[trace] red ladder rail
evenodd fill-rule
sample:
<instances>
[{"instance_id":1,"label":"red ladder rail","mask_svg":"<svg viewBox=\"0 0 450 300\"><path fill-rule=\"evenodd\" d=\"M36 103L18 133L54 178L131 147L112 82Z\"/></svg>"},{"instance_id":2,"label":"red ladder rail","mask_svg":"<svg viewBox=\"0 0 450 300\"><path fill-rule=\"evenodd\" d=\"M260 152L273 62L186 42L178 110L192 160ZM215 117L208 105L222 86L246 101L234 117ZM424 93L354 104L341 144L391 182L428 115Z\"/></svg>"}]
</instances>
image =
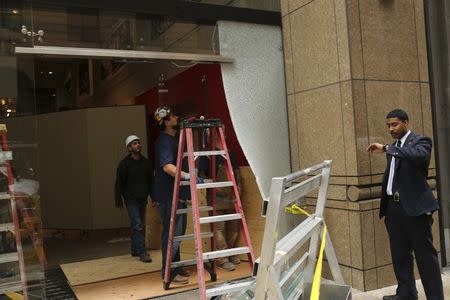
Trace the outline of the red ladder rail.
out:
<instances>
[{"instance_id":1,"label":"red ladder rail","mask_svg":"<svg viewBox=\"0 0 450 300\"><path fill-rule=\"evenodd\" d=\"M234 255L247 254L252 271L254 264L254 258L253 249L240 198L239 193L226 143L222 124L219 119L212 120L188 120L183 122L180 131L177 159L177 168L174 183L168 243L163 285L165 289L169 289L172 278L170 269L196 264L200 298L205 300L209 297L226 293L226 289L235 288L231 285L224 288L215 288L206 290L205 269L209 272L212 281L216 281L217 277L214 259ZM195 238L196 259L177 262L172 262L174 240L180 241L188 236L176 237L174 235L179 197L179 191L181 183L181 168L184 156L187 156L190 176L189 182L191 198L194 235L188 235ZM239 220L240 224L240 233L246 246L216 251L215 222ZM215 188L233 186L235 214L216 215ZM211 156L210 167L210 172L213 182L209 183L197 183L197 178L195 161L198 156ZM194 141L193 130L210 128L210 146L213 148L209 151L194 151ZM228 182L216 182L216 173L215 158L216 154L224 157ZM206 209L199 207L198 189L211 189L209 203L213 207ZM202 237L211 236L211 252L203 252ZM210 233L201 233L201 224L210 224ZM200 217L200 211L210 211L209 217ZM219 151L215 145L215 134L219 136Z\"/></svg>"}]
</instances>

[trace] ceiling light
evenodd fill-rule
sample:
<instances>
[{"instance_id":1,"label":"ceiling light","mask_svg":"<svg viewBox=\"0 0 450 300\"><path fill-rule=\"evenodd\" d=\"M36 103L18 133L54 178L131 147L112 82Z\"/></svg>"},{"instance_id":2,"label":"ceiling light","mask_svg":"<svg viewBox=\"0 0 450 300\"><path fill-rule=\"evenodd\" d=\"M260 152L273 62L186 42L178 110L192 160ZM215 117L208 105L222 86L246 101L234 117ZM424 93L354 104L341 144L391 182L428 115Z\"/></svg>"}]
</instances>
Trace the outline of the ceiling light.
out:
<instances>
[{"instance_id":1,"label":"ceiling light","mask_svg":"<svg viewBox=\"0 0 450 300\"><path fill-rule=\"evenodd\" d=\"M13 111L10 109L5 110L9 113Z\"/></svg>"},{"instance_id":2,"label":"ceiling light","mask_svg":"<svg viewBox=\"0 0 450 300\"><path fill-rule=\"evenodd\" d=\"M49 71L48 74L51 75L54 73L51 71Z\"/></svg>"},{"instance_id":3,"label":"ceiling light","mask_svg":"<svg viewBox=\"0 0 450 300\"><path fill-rule=\"evenodd\" d=\"M14 15L16 15L20 12L16 9L14 9L10 12Z\"/></svg>"}]
</instances>

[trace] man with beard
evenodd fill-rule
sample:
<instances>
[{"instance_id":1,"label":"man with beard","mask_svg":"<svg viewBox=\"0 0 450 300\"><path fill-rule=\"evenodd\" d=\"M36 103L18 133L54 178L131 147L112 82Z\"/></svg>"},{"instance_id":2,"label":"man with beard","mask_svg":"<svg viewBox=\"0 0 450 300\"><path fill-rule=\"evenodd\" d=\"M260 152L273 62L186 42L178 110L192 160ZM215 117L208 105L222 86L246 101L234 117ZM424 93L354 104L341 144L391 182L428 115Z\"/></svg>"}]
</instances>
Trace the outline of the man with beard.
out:
<instances>
[{"instance_id":1,"label":"man with beard","mask_svg":"<svg viewBox=\"0 0 450 300\"><path fill-rule=\"evenodd\" d=\"M409 119L405 111L396 109L386 115L386 124L391 135L397 141L392 144L385 144L373 143L368 146L367 151L374 154L386 153L387 163L382 184L382 193L380 207L380 218L385 217L384 221L386 226L390 242L390 246L393 265L398 285L395 295L384 296L382 300L414 300L418 299L413 268L413 251L425 292L428 300L444 300L442 282L437 253L433 245L432 228L433 219L432 215L439 207L427 182L428 170L431 156L432 142L430 138L418 135L408 129Z\"/></svg>"},{"instance_id":2,"label":"man with beard","mask_svg":"<svg viewBox=\"0 0 450 300\"><path fill-rule=\"evenodd\" d=\"M131 240L131 256L137 256L143 262L148 263L152 261L145 248L145 239L144 232L146 208L147 203L150 193L152 177L152 169L148 161L141 153L141 149L140 138L135 135L131 135L126 138L125 144L129 154L123 159L119 163L116 174L115 193L115 206L122 209L124 201L126 206L132 231Z\"/></svg>"},{"instance_id":3,"label":"man with beard","mask_svg":"<svg viewBox=\"0 0 450 300\"><path fill-rule=\"evenodd\" d=\"M162 221L162 234L161 238L162 252L162 276L164 277L169 234L172 203L174 184L174 178L176 174L177 166L178 143L177 134L179 129L178 116L174 114L169 107L163 106L155 110L154 117L159 128L160 133L156 141L155 152L156 159L155 178L152 195L153 201L157 203ZM188 280L189 272L183 268L179 268L172 273L174 276L171 282L176 285L188 284ZM184 235L186 230L186 214L179 214L176 218L174 233L175 236ZM188 188L180 187L178 207L180 209L186 208L186 201L188 197ZM180 242L176 240L173 244L173 253L172 262L180 261ZM189 174L185 172L181 171L181 178L184 180L189 180Z\"/></svg>"}]
</instances>

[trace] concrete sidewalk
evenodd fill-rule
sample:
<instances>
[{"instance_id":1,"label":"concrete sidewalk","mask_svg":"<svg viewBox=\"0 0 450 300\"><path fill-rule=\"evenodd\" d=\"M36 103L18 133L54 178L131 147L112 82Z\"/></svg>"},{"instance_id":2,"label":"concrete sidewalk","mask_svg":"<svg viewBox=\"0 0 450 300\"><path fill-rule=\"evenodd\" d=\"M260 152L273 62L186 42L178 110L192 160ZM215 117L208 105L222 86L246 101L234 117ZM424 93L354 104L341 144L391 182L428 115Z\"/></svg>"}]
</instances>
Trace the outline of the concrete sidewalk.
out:
<instances>
[{"instance_id":1,"label":"concrete sidewalk","mask_svg":"<svg viewBox=\"0 0 450 300\"><path fill-rule=\"evenodd\" d=\"M384 295L390 295L395 294L396 289L397 285L393 286L387 287L381 289L364 292L354 289L352 291L352 300L381 300ZM161 298L157 298L155 299L174 300L198 300L198 290L191 291L175 294L176 295L165 296ZM443 270L442 276L444 288L444 292L445 298L450 300L450 269L446 270ZM422 284L420 280L417 280L416 283L419 294L419 300L426 300ZM326 279L322 279L322 283L328 283L332 284L332 282Z\"/></svg>"},{"instance_id":2,"label":"concrete sidewalk","mask_svg":"<svg viewBox=\"0 0 450 300\"><path fill-rule=\"evenodd\" d=\"M362 292L354 289L352 292L352 300L380 300L385 295L390 295L395 294L396 289L397 285L393 286L387 287L380 289L366 292ZM450 299L450 270L443 270L442 277L444 289L444 294L446 299ZM426 299L421 280L416 280L416 284L419 294L419 300L426 300Z\"/></svg>"}]
</instances>

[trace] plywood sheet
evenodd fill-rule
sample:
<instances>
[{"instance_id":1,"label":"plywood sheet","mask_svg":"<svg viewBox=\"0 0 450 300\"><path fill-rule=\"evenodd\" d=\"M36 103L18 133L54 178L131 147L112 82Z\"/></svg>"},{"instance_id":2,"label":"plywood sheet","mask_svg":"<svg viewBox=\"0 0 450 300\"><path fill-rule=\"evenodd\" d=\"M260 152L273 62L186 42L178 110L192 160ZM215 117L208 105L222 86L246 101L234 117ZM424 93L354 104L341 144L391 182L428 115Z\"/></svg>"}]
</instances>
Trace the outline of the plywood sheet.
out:
<instances>
[{"instance_id":1,"label":"plywood sheet","mask_svg":"<svg viewBox=\"0 0 450 300\"><path fill-rule=\"evenodd\" d=\"M160 271L161 267L161 251L151 251L152 263L142 263L139 259L128 254L126 255L117 256L66 264L62 264L61 267L67 278L71 286L76 286L91 283L126 277L151 272ZM193 258L193 256L185 255L182 259L188 259Z\"/></svg>"},{"instance_id":2,"label":"plywood sheet","mask_svg":"<svg viewBox=\"0 0 450 300\"><path fill-rule=\"evenodd\" d=\"M256 257L260 256L261 247L265 224L265 218L261 217L262 198L252 171L250 167L246 166L240 167L240 171L242 179L242 190L241 199L254 251ZM181 244L181 253L195 254L194 241L183 241ZM187 234L193 233L191 214L188 214L188 223L186 233ZM203 251L209 251L210 247L210 239L203 239ZM199 194L200 205L206 205L205 194ZM202 232L209 232L210 230L209 225L202 225ZM244 246L243 241L241 236L239 236L236 246ZM242 255L242 259L247 259L247 255ZM207 216L207 213L202 213L202 216Z\"/></svg>"},{"instance_id":3,"label":"plywood sheet","mask_svg":"<svg viewBox=\"0 0 450 300\"><path fill-rule=\"evenodd\" d=\"M146 247L152 249L161 249L161 240L162 224L161 220L160 215L156 206L154 208L151 203L150 201L147 207L145 223L145 237Z\"/></svg>"},{"instance_id":4,"label":"plywood sheet","mask_svg":"<svg viewBox=\"0 0 450 300\"><path fill-rule=\"evenodd\" d=\"M264 234L265 222L266 219L261 216L262 203L263 201L257 185L255 177L250 167L240 167L240 171L242 179L242 194L241 196L242 204L247 222L255 257L260 257L263 234ZM243 245L242 237L239 236L238 245Z\"/></svg>"},{"instance_id":5,"label":"plywood sheet","mask_svg":"<svg viewBox=\"0 0 450 300\"><path fill-rule=\"evenodd\" d=\"M97 283L73 287L73 290L79 300L105 300L128 299L144 299L172 294L194 289L198 289L197 276L196 272L192 272L192 274L189 278L189 285L178 287L172 287L167 291L163 289L161 276L161 272L154 272L120 279ZM218 279L215 284L236 279L248 277L252 273L248 263L241 263L235 271L229 272L218 270ZM204 277L209 278L208 274Z\"/></svg>"}]
</instances>

